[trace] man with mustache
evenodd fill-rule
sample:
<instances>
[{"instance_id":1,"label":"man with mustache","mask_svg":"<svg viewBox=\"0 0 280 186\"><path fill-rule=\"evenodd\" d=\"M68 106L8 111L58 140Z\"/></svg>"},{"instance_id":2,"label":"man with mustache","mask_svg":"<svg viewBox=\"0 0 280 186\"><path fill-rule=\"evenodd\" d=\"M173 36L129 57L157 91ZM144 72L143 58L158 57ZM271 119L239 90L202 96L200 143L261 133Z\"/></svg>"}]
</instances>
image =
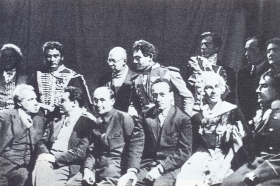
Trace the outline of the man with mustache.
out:
<instances>
[{"instance_id":1,"label":"man with mustache","mask_svg":"<svg viewBox=\"0 0 280 186\"><path fill-rule=\"evenodd\" d=\"M280 185L280 180L279 176L280 172L280 135L279 137L280 129L280 84L279 71L270 70L272 71L265 72L261 77L259 82L259 86L256 91L258 95L258 101L261 108L253 119L253 132L243 142L245 147L244 149L248 163L242 166L235 172L225 179L221 186L238 185ZM272 48L276 46L270 45L272 46L267 48L272 50Z\"/></svg>"},{"instance_id":2,"label":"man with mustache","mask_svg":"<svg viewBox=\"0 0 280 186\"><path fill-rule=\"evenodd\" d=\"M130 104L130 99L132 82L131 81L132 76L136 74L136 73L129 69L127 65L127 54L125 49L121 47L114 47L109 53L108 59L107 62L111 70L111 73L106 75L102 77L99 83L99 86L106 86L113 90L115 95L115 99L114 108L121 111L127 112Z\"/></svg>"}]
</instances>

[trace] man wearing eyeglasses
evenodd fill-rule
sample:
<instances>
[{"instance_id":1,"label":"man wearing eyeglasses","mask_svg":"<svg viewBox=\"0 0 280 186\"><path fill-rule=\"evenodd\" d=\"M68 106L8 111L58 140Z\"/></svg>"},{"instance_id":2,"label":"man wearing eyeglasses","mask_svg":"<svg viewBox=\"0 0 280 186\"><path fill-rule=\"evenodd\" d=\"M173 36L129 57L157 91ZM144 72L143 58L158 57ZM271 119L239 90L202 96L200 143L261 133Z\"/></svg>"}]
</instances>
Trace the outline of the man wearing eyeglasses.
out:
<instances>
[{"instance_id":1,"label":"man wearing eyeglasses","mask_svg":"<svg viewBox=\"0 0 280 186\"><path fill-rule=\"evenodd\" d=\"M115 108L121 111L127 112L130 103L131 85L131 77L136 74L136 73L129 69L129 68L126 63L127 63L127 54L125 49L121 47L114 47L109 53L108 59L107 62L111 70L111 73L102 78L99 83L99 86L106 86L113 90L114 93L116 97L115 100L114 108Z\"/></svg>"}]
</instances>

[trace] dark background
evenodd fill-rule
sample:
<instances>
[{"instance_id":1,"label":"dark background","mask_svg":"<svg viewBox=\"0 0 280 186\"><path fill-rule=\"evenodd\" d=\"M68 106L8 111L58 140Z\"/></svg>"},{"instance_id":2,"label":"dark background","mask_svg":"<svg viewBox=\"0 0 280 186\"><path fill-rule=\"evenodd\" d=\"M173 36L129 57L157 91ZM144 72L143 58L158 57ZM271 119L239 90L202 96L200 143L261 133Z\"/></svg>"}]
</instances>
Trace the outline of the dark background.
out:
<instances>
[{"instance_id":1,"label":"dark background","mask_svg":"<svg viewBox=\"0 0 280 186\"><path fill-rule=\"evenodd\" d=\"M154 44L159 50L158 60L161 64L179 67L184 77L186 63L189 57L198 53L199 45L199 35L205 31L215 31L222 36L223 44L219 57L223 63L237 70L243 65L244 44L247 37L258 34L265 34L268 38L280 36L280 13L280 1L276 0L0 0L0 44L13 43L21 47L24 57L24 67L29 70L37 70L43 66L42 46L44 42L51 40L57 40L65 45L65 65L84 75L91 92L96 88L97 81L108 68L106 61L109 50L116 46L121 46L128 50L128 63L132 68L132 45L135 40L144 39Z\"/></svg>"}]
</instances>

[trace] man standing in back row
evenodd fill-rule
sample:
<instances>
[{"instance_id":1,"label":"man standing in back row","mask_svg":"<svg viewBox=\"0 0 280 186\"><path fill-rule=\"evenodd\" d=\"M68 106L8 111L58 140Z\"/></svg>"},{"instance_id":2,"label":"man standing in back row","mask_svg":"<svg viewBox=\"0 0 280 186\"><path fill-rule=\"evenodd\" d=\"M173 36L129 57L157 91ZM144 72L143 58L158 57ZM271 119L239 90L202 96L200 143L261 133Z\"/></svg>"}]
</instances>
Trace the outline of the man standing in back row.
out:
<instances>
[{"instance_id":1,"label":"man standing in back row","mask_svg":"<svg viewBox=\"0 0 280 186\"><path fill-rule=\"evenodd\" d=\"M37 71L35 77L33 77L33 81L34 87L39 98L40 102L50 106L59 105L62 96L64 92L64 88L68 86L72 86L80 88L86 97L86 102L85 107L91 110L91 100L88 92L88 88L84 79L83 75L79 74L72 70L64 66L64 47L61 43L54 41L48 41L43 46L43 51L45 63L45 67L42 71Z\"/></svg>"},{"instance_id":2,"label":"man standing in back row","mask_svg":"<svg viewBox=\"0 0 280 186\"><path fill-rule=\"evenodd\" d=\"M151 90L151 86L156 79L162 78L170 80L171 84L175 87L175 93L174 97L175 101L175 105L177 106L190 115L192 111L193 107L194 101L192 94L188 89L186 85L179 72L179 69L174 67L165 67L160 65L156 60L157 54L156 49L154 45L144 40L139 40L134 43L133 48L134 53L133 54L134 62L137 66L138 74L132 77L133 88L131 100L135 109L136 109L139 115L143 111L148 109L154 106L152 94ZM177 101L178 96L183 99L183 104L180 104L179 99ZM174 105L174 99L173 102Z\"/></svg>"},{"instance_id":3,"label":"man standing in back row","mask_svg":"<svg viewBox=\"0 0 280 186\"><path fill-rule=\"evenodd\" d=\"M129 107L130 103L129 95L131 94L131 88L132 84L131 80L132 76L136 74L136 73L129 69L127 65L127 55L126 50L121 47L114 47L109 53L108 59L107 62L112 72L111 73L106 75L100 80L99 85L100 86L105 86L109 87L113 92L114 90L115 98L114 108L121 111L127 112Z\"/></svg>"}]
</instances>

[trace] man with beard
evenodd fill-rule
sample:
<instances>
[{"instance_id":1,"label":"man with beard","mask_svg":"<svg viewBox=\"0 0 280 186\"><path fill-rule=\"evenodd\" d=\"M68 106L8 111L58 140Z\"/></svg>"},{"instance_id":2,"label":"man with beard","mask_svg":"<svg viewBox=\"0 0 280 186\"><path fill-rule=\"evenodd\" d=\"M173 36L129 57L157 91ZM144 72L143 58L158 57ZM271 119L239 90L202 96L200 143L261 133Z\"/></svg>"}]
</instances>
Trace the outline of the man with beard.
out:
<instances>
[{"instance_id":1,"label":"man with beard","mask_svg":"<svg viewBox=\"0 0 280 186\"><path fill-rule=\"evenodd\" d=\"M43 112L39 111L40 106L36 99L37 97L32 86L23 84L17 86L13 92L13 96L15 107L15 109L11 109L0 112L0 183L1 186L21 186L25 185L29 176L29 172L33 170L34 156L34 145L43 137L44 129L44 124L46 120L43 114Z\"/></svg>"},{"instance_id":2,"label":"man with beard","mask_svg":"<svg viewBox=\"0 0 280 186\"><path fill-rule=\"evenodd\" d=\"M126 50L121 47L114 47L109 53L108 59L107 62L112 72L101 79L99 83L99 86L106 86L113 90L115 95L115 99L114 108L121 111L127 112L130 104L130 99L129 95L131 95L131 87L132 83L131 81L131 77L136 74L136 73L129 69L127 65L127 55Z\"/></svg>"},{"instance_id":3,"label":"man with beard","mask_svg":"<svg viewBox=\"0 0 280 186\"><path fill-rule=\"evenodd\" d=\"M4 74L3 75L0 79L0 110L6 109L13 108L14 104L12 95L13 91L17 85L22 84L26 84L27 82L27 76L23 72L21 68L21 63L23 56L20 48L17 46L13 44L4 44L0 52L1 74Z\"/></svg>"},{"instance_id":4,"label":"man with beard","mask_svg":"<svg viewBox=\"0 0 280 186\"><path fill-rule=\"evenodd\" d=\"M129 112L130 114L134 107L139 114L143 111L148 109L154 106L152 93L151 90L151 86L156 79L162 78L170 80L171 84L175 87L173 105L174 104L183 110L187 114L191 115L193 107L194 100L192 94L188 89L177 68L173 67L166 67L162 66L156 61L157 53L156 49L154 45L144 40L139 40L134 43L133 48L134 53L133 54L134 62L137 66L138 74L132 77L133 88L132 95L132 100L133 106Z\"/></svg>"}]
</instances>

